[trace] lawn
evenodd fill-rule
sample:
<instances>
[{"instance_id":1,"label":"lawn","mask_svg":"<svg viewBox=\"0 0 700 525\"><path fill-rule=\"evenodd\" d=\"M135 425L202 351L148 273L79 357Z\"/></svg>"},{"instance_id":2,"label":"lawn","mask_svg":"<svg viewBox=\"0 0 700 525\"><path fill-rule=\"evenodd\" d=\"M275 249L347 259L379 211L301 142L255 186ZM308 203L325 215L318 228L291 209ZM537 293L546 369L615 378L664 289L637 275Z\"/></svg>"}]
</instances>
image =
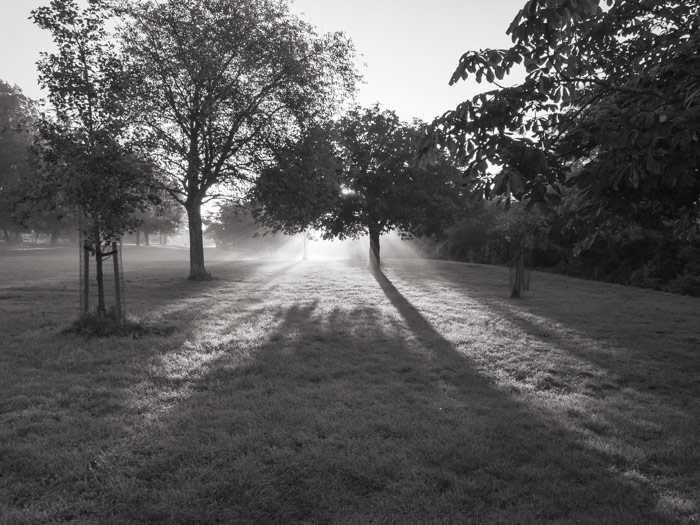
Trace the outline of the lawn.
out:
<instances>
[{"instance_id":1,"label":"lawn","mask_svg":"<svg viewBox=\"0 0 700 525\"><path fill-rule=\"evenodd\" d=\"M123 254L130 316L158 330L135 337L88 339L62 331L78 314L78 256L71 250L0 251L0 524L265 523L416 524L443 523L698 523L700 492L700 299L533 272L531 290L522 301L508 299L508 269L439 261L387 260L384 277L374 278L360 261L237 261L224 252L208 251L208 265L217 281L187 282L187 252L178 249L131 247Z\"/></svg>"}]
</instances>

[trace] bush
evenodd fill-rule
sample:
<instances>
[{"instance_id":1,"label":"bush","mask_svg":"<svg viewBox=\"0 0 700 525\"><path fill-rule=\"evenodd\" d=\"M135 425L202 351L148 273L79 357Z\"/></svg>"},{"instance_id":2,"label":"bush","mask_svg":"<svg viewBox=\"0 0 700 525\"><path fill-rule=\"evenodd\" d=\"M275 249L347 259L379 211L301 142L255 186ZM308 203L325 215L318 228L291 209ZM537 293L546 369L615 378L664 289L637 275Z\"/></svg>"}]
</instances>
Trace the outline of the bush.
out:
<instances>
[{"instance_id":1,"label":"bush","mask_svg":"<svg viewBox=\"0 0 700 525\"><path fill-rule=\"evenodd\" d=\"M667 291L679 294L700 297L700 274L693 275L688 273L684 273L668 283L667 287Z\"/></svg>"}]
</instances>

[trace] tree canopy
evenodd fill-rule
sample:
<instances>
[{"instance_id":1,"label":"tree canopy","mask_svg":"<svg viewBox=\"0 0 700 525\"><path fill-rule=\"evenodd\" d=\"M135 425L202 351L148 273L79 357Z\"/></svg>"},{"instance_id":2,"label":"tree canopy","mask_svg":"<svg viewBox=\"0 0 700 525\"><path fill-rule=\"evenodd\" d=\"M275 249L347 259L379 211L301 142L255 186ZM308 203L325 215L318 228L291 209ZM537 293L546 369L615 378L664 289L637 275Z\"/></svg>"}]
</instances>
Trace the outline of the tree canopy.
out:
<instances>
[{"instance_id":1,"label":"tree canopy","mask_svg":"<svg viewBox=\"0 0 700 525\"><path fill-rule=\"evenodd\" d=\"M296 153L278 158L278 163L263 173L253 191L253 201L257 204L256 215L271 228L294 232L310 228L320 230L325 238L344 238L370 234L370 264L379 268L379 238L382 233L397 229L405 236L436 234L442 232L451 219L460 198L461 174L449 163L441 159L427 169L422 170L415 167L414 151L421 133L419 124L410 125L402 122L394 112L375 106L366 109L354 108L323 132L313 132L301 142Z\"/></svg>"},{"instance_id":2,"label":"tree canopy","mask_svg":"<svg viewBox=\"0 0 700 525\"><path fill-rule=\"evenodd\" d=\"M206 279L202 239L201 204L216 196L218 188L236 188L252 180L287 138L296 134L307 123L328 117L347 94L353 91L357 76L353 64L354 52L351 43L341 34L318 35L313 28L290 13L286 2L273 0L172 0L166 3L148 0L128 7L129 20L122 32L124 50L130 61L139 88L136 92L139 119L136 126L148 133L155 158L165 175L165 188L187 210L190 235L190 279Z\"/></svg>"},{"instance_id":3,"label":"tree canopy","mask_svg":"<svg viewBox=\"0 0 700 525\"><path fill-rule=\"evenodd\" d=\"M128 82L119 53L109 41L106 25L112 14L106 1L94 0L82 11L75 0L52 0L51 4L32 11L32 18L38 26L51 32L57 48L56 53L44 53L38 65L41 85L47 90L51 111L42 114L38 122L39 137L35 144L37 178L33 197L37 200L49 200L55 205L78 208L86 219L83 226L85 236L99 252L99 243L109 243L135 225L134 213L145 206L153 196L150 167L135 148L126 107Z\"/></svg>"},{"instance_id":4,"label":"tree canopy","mask_svg":"<svg viewBox=\"0 0 700 525\"><path fill-rule=\"evenodd\" d=\"M592 218L599 217L602 209L617 222L634 221L682 235L697 226L700 185L699 169L700 153L700 3L674 0L607 0L603 6L599 0L528 0L507 30L513 41L511 48L470 51L462 55L450 83L474 76L477 81L487 80L495 88L472 98L434 121L432 132L425 138L420 152L428 162L437 151L445 148L467 166L471 188L479 194L553 203L559 202L561 183L584 189L592 206ZM504 87L509 74L524 66L526 74L523 82Z\"/></svg>"}]
</instances>

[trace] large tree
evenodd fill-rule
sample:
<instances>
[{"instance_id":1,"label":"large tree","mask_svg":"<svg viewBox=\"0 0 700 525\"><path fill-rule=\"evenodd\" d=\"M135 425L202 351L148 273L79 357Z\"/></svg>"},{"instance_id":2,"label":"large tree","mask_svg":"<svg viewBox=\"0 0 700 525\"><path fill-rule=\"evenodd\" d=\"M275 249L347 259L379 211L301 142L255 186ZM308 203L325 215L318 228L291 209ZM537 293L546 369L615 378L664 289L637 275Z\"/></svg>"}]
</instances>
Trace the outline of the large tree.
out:
<instances>
[{"instance_id":1,"label":"large tree","mask_svg":"<svg viewBox=\"0 0 700 525\"><path fill-rule=\"evenodd\" d=\"M486 49L464 53L450 83L474 76L479 82L485 79L494 88L471 99L436 120L422 150L426 160L439 149L448 149L468 167L469 181L476 192L557 203L560 183L579 187L602 212L594 211L591 217L612 217L617 227L621 219L677 234L690 231L697 226L700 188L700 4L695 1L665 0L607 0L603 6L599 0L528 0L508 29L514 43L509 49ZM508 74L522 66L527 71L524 81L508 86Z\"/></svg>"},{"instance_id":2,"label":"large tree","mask_svg":"<svg viewBox=\"0 0 700 525\"><path fill-rule=\"evenodd\" d=\"M326 117L337 108L344 95L353 90L356 80L352 44L341 34L317 35L312 27L290 13L286 2L278 0L169 0L165 2L146 0L128 8L130 19L123 32L123 43L138 76L139 126L148 132L156 157L166 176L165 187L187 212L190 240L190 279L209 279L204 263L201 205L215 197L217 190L228 185L234 188L254 177L288 136L295 134L310 121Z\"/></svg>"},{"instance_id":3,"label":"large tree","mask_svg":"<svg viewBox=\"0 0 700 525\"><path fill-rule=\"evenodd\" d=\"M278 163L262 175L253 191L253 201L257 205L256 213L264 223L273 228L293 232L311 228L320 230L325 238L353 238L367 234L370 240L369 262L371 271L380 270L380 235L397 228L404 236L441 234L449 224L461 198L461 173L442 157L425 170L415 167L415 149L423 126L402 122L395 113L375 106L366 109L356 108L348 112L324 133L314 132L299 143L297 155L278 156Z\"/></svg>"}]
</instances>

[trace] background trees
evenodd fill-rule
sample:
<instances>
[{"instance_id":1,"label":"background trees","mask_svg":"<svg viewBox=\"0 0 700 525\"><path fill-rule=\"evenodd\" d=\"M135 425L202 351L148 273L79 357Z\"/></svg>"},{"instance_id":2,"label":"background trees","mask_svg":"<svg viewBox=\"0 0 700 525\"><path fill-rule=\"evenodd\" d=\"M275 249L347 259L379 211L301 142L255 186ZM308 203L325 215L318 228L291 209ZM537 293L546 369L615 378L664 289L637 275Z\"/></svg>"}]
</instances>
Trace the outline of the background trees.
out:
<instances>
[{"instance_id":1,"label":"background trees","mask_svg":"<svg viewBox=\"0 0 700 525\"><path fill-rule=\"evenodd\" d=\"M311 27L289 13L286 3L269 0L173 0L166 3L145 1L128 9L130 19L123 30L123 42L138 80L138 126L148 132L156 159L166 175L165 187L187 212L190 237L190 279L207 279L203 253L201 204L214 196L216 187L234 187L252 180L278 147L291 135L296 135L305 123L328 116L346 94L354 89L356 74L352 65L353 47L341 34L317 35Z\"/></svg>"},{"instance_id":2,"label":"background trees","mask_svg":"<svg viewBox=\"0 0 700 525\"><path fill-rule=\"evenodd\" d=\"M143 210L139 210L135 213L136 225L133 229L136 237L136 244L140 244L140 234L143 233L144 237L144 245L150 246L150 235L156 233L161 234L161 240L167 235L176 233L181 225L183 213L183 209L165 195L162 195L158 204L153 204Z\"/></svg>"},{"instance_id":3,"label":"background trees","mask_svg":"<svg viewBox=\"0 0 700 525\"><path fill-rule=\"evenodd\" d=\"M257 256L261 256L261 250L265 253L271 253L287 244L290 240L271 235L265 235L266 231L253 217L249 208L231 200L220 202L216 212L209 216L205 221L207 225L205 232L206 236L214 240L218 248L231 249L239 252L248 252Z\"/></svg>"},{"instance_id":4,"label":"background trees","mask_svg":"<svg viewBox=\"0 0 700 525\"><path fill-rule=\"evenodd\" d=\"M19 188L23 178L27 176L29 169L27 156L29 147L33 141L32 126L35 116L35 109L32 101L23 95L19 89L0 80L0 229L2 230L5 244L19 240L19 232L22 227L20 218L15 209L17 204Z\"/></svg>"}]
</instances>

